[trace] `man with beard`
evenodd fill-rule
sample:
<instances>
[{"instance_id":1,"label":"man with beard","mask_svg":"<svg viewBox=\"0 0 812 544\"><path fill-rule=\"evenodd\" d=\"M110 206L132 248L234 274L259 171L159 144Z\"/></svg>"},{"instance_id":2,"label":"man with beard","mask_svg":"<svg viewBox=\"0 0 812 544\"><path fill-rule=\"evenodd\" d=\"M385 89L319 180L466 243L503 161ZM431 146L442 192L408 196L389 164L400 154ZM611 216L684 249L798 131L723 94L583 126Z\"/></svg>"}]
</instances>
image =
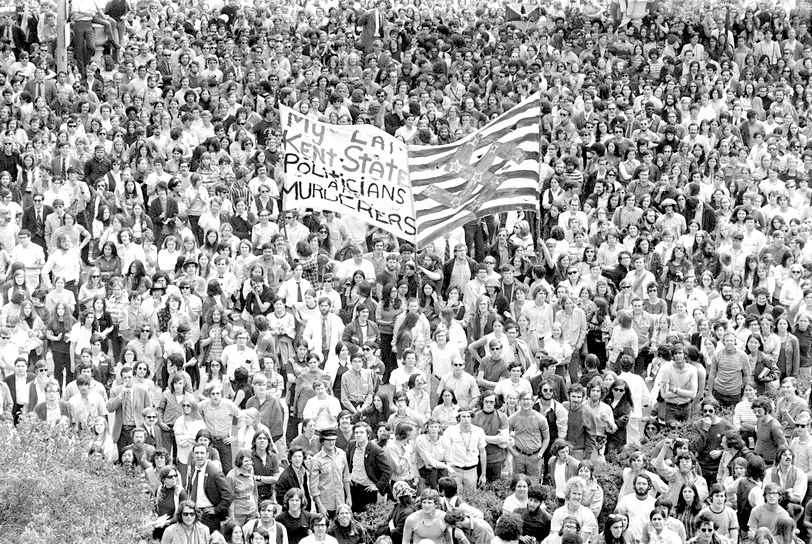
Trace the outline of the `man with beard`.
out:
<instances>
[{"instance_id":1,"label":"man with beard","mask_svg":"<svg viewBox=\"0 0 812 544\"><path fill-rule=\"evenodd\" d=\"M721 286L720 291L720 297L716 297L709 305L707 315L708 319L712 322L725 317L728 303L732 300L732 295L733 293L731 285L726 283Z\"/></svg>"},{"instance_id":2,"label":"man with beard","mask_svg":"<svg viewBox=\"0 0 812 544\"><path fill-rule=\"evenodd\" d=\"M651 486L651 481L649 475L642 473L636 476L634 483L634 494L627 494L618 501L617 508L624 508L629 517L629 524L628 529L630 536L635 539L642 539L644 529L651 513L655 506L655 498L649 495L649 490Z\"/></svg>"},{"instance_id":3,"label":"man with beard","mask_svg":"<svg viewBox=\"0 0 812 544\"><path fill-rule=\"evenodd\" d=\"M568 411L566 439L572 444L571 456L579 460L589 459L595 447L595 438L593 432L596 426L592 412L583 406L583 402L585 395L585 388L577 383L570 386L569 391L569 401L563 405Z\"/></svg>"},{"instance_id":4,"label":"man with beard","mask_svg":"<svg viewBox=\"0 0 812 544\"><path fill-rule=\"evenodd\" d=\"M482 428L485 433L486 449L486 477L488 481L499 480L506 457L506 448L508 441L508 418L504 413L496 410L496 395L492 393L485 396L482 400L482 409L474 415L473 424Z\"/></svg>"},{"instance_id":5,"label":"man with beard","mask_svg":"<svg viewBox=\"0 0 812 544\"><path fill-rule=\"evenodd\" d=\"M550 438L549 443L552 444L556 439L560 438L566 440L568 431L568 413L563 404L554 398L555 386L552 380L542 382L537 392L538 396L538 400L535 408L544 416L547 421ZM545 466L550 457L549 448L544 453L544 458Z\"/></svg>"},{"instance_id":6,"label":"man with beard","mask_svg":"<svg viewBox=\"0 0 812 544\"><path fill-rule=\"evenodd\" d=\"M567 397L566 384L563 377L556 374L556 361L542 352L538 352L535 356L540 373L529 379L533 393L541 403L542 397L541 387L548 381L552 390L550 398L556 400L560 403L565 401Z\"/></svg>"},{"instance_id":7,"label":"man with beard","mask_svg":"<svg viewBox=\"0 0 812 544\"><path fill-rule=\"evenodd\" d=\"M531 537L535 538L537 542L541 542L550 534L551 516L546 509L541 507L544 501L544 491L541 485L536 484L531 486L528 491L528 498L527 507L516 511L515 514L521 516L523 523L523 531L524 537Z\"/></svg>"}]
</instances>

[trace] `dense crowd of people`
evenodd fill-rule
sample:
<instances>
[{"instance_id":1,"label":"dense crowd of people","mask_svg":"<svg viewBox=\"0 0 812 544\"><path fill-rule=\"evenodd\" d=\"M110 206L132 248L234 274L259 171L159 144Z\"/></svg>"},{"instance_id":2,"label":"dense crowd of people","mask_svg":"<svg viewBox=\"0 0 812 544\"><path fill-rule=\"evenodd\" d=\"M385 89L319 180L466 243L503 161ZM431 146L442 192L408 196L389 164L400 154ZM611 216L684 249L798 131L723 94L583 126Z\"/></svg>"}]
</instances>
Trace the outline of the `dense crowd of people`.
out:
<instances>
[{"instance_id":1,"label":"dense crowd of people","mask_svg":"<svg viewBox=\"0 0 812 544\"><path fill-rule=\"evenodd\" d=\"M69 69L57 69L56 7L45 0L0 13L0 259L2 270L0 321L0 406L7 421L41 420L92 436L91 455L127 470L155 499L154 537L166 543L353 544L375 540L397 544L588 543L794 544L812 538L812 446L808 383L812 370L812 190L812 42L808 14L783 3L710 11L690 25L656 11L640 13L641 2L518 5L448 0L303 2L72 0ZM458 142L537 92L540 96L539 210L516 210L470 222L421 248L333 210L286 209L279 196L284 182L280 103L327 123L373 125L417 147ZM622 452L630 460L613 511L607 517L595 469ZM464 498L506 476L513 486L493 524ZM357 515L381 503L392 512L381 527L362 526Z\"/></svg>"}]
</instances>

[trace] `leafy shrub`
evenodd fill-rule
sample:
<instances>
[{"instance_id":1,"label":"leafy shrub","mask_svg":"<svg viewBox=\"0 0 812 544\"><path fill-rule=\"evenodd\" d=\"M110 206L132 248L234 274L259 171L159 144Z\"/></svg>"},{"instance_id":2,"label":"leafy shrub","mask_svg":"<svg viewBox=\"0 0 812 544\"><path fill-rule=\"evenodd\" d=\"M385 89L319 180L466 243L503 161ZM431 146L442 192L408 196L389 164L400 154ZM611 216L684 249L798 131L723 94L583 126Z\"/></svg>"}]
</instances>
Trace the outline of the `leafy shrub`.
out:
<instances>
[{"instance_id":1,"label":"leafy shrub","mask_svg":"<svg viewBox=\"0 0 812 544\"><path fill-rule=\"evenodd\" d=\"M138 542L151 518L150 500L143 491L141 480L127 476L121 469L88 458L87 440L44 423L21 423L16 430L9 427L0 428L0 505L0 542L12 544L130 544Z\"/></svg>"}]
</instances>

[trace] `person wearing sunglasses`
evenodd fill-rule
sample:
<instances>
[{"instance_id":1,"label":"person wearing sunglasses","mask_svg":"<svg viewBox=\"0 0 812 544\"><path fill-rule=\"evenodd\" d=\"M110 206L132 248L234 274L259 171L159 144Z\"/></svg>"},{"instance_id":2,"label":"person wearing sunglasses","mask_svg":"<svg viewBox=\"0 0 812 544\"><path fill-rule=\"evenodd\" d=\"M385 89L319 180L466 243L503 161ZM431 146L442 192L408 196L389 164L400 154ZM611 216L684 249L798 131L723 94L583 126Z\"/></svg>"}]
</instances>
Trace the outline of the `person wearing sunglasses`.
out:
<instances>
[{"instance_id":1,"label":"person wearing sunglasses","mask_svg":"<svg viewBox=\"0 0 812 544\"><path fill-rule=\"evenodd\" d=\"M693 424L694 431L699 438L694 444L697 460L703 476L707 482L712 482L716 479L723 450L722 445L722 437L728 431L733 429L733 425L720 416L721 409L719 401L713 397L708 397L702 401L701 408L702 417Z\"/></svg>"},{"instance_id":2,"label":"person wearing sunglasses","mask_svg":"<svg viewBox=\"0 0 812 544\"><path fill-rule=\"evenodd\" d=\"M174 523L165 529L161 542L168 544L194 543L193 542L203 543L208 542L211 533L209 528L200 521L200 515L196 503L192 500L184 500L179 502L173 519Z\"/></svg>"}]
</instances>

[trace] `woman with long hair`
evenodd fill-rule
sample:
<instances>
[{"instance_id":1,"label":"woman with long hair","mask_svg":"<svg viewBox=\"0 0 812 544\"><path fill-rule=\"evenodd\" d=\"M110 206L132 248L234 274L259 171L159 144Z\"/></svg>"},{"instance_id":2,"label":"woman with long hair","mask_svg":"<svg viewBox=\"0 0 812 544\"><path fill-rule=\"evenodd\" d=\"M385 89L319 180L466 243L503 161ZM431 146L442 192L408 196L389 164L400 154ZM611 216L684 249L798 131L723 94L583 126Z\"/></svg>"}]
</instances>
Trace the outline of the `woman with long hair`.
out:
<instances>
[{"instance_id":1,"label":"woman with long hair","mask_svg":"<svg viewBox=\"0 0 812 544\"><path fill-rule=\"evenodd\" d=\"M372 429L376 429L380 423L386 423L391 415L392 411L390 405L388 396L383 394L375 394L370 406L360 412L356 412L356 416L359 420L367 423Z\"/></svg>"},{"instance_id":2,"label":"woman with long hair","mask_svg":"<svg viewBox=\"0 0 812 544\"><path fill-rule=\"evenodd\" d=\"M68 306L62 303L58 303L52 312L52 316L46 328L46 337L49 342L49 348L52 354L54 363L54 377L61 383L64 378L66 384L73 380L73 367L71 363L70 347L70 334L73 328L75 322Z\"/></svg>"},{"instance_id":3,"label":"woman with long hair","mask_svg":"<svg viewBox=\"0 0 812 544\"><path fill-rule=\"evenodd\" d=\"M107 417L99 416L94 421L91 428L93 433L93 437L89 446L91 447L96 446L100 448L103 454L105 460L109 463L115 463L118 459L118 450L115 442L112 437L112 433L109 426L109 421Z\"/></svg>"},{"instance_id":4,"label":"woman with long hair","mask_svg":"<svg viewBox=\"0 0 812 544\"><path fill-rule=\"evenodd\" d=\"M257 484L258 499L260 504L265 500L271 500L274 496L274 486L278 480L282 472L281 464L275 451L270 433L265 427L256 431L251 441L250 448L252 455L254 470L254 474L258 477Z\"/></svg>"},{"instance_id":5,"label":"woman with long hair","mask_svg":"<svg viewBox=\"0 0 812 544\"><path fill-rule=\"evenodd\" d=\"M177 462L177 446L174 431L174 426L177 421L184 413L182 404L186 398L187 394L191 393L191 384L187 383L185 378L181 373L177 373L170 377L168 386L163 392L157 406L158 424L161 429L164 447L168 450L171 457Z\"/></svg>"},{"instance_id":6,"label":"woman with long hair","mask_svg":"<svg viewBox=\"0 0 812 544\"><path fill-rule=\"evenodd\" d=\"M203 312L204 318L204 324L201 330L200 349L200 363L204 365L208 364L212 360L219 359L225 347L234 343L231 334L233 329L231 324L228 319L228 315L224 308L219 305L215 305L208 312Z\"/></svg>"},{"instance_id":7,"label":"woman with long hair","mask_svg":"<svg viewBox=\"0 0 812 544\"><path fill-rule=\"evenodd\" d=\"M173 429L177 447L177 465L185 485L186 484L188 460L191 456L193 446L197 443L198 432L206 430L206 425L198 411L198 404L193 394L186 394L180 403L182 415L177 418L173 426Z\"/></svg>"},{"instance_id":8,"label":"woman with long hair","mask_svg":"<svg viewBox=\"0 0 812 544\"><path fill-rule=\"evenodd\" d=\"M703 506L696 487L693 483L685 482L680 489L677 503L674 514L675 518L682 522L686 533L686 541L692 539L696 534L698 528L696 523L697 517Z\"/></svg>"},{"instance_id":9,"label":"woman with long hair","mask_svg":"<svg viewBox=\"0 0 812 544\"><path fill-rule=\"evenodd\" d=\"M294 352L293 343L295 336L295 317L286 309L284 299L278 298L273 303L273 312L268 315L268 320L270 327L271 334L273 335L278 350L277 357L279 361L288 361Z\"/></svg>"},{"instance_id":10,"label":"woman with long hair","mask_svg":"<svg viewBox=\"0 0 812 544\"><path fill-rule=\"evenodd\" d=\"M101 247L100 254L96 260L95 264L101 273L101 281L106 284L110 278L121 275L122 271L122 260L118 255L118 251L115 244L111 239L102 243L100 239Z\"/></svg>"},{"instance_id":11,"label":"woman with long hair","mask_svg":"<svg viewBox=\"0 0 812 544\"><path fill-rule=\"evenodd\" d=\"M19 319L17 329L26 335L26 342L22 345L18 346L20 350L28 352L28 359L31 363L44 356L44 344L46 328L42 319L37 313L31 300L23 300L20 305Z\"/></svg>"},{"instance_id":12,"label":"woman with long hair","mask_svg":"<svg viewBox=\"0 0 812 544\"><path fill-rule=\"evenodd\" d=\"M664 292L663 297L669 305L669 310L675 292L682 287L683 281L693 269L693 265L687 255L685 244L677 243L674 247L671 253L671 257L664 266L661 284L663 285Z\"/></svg>"},{"instance_id":13,"label":"woman with long hair","mask_svg":"<svg viewBox=\"0 0 812 544\"><path fill-rule=\"evenodd\" d=\"M627 544L626 525L626 517L616 514L610 514L606 519L603 532L599 535L598 544Z\"/></svg>"},{"instance_id":14,"label":"woman with long hair","mask_svg":"<svg viewBox=\"0 0 812 544\"><path fill-rule=\"evenodd\" d=\"M609 305L606 299L602 297L598 297L594 299L595 310L587 316L587 323L586 346L587 353L595 354L602 363L599 367L603 366L607 356L606 345L609 339L611 331L611 322Z\"/></svg>"},{"instance_id":15,"label":"woman with long hair","mask_svg":"<svg viewBox=\"0 0 812 544\"><path fill-rule=\"evenodd\" d=\"M607 434L606 454L622 451L627 442L627 427L634 408L631 391L627 382L622 379L618 379L613 382L603 400L611 408L617 429L613 432Z\"/></svg>"},{"instance_id":16,"label":"woman with long hair","mask_svg":"<svg viewBox=\"0 0 812 544\"><path fill-rule=\"evenodd\" d=\"M9 271L9 280L3 285L4 289L4 302L9 302L18 295L23 298L30 298L33 289L29 287L26 275L25 267L23 263L13 263Z\"/></svg>"},{"instance_id":17,"label":"woman with long hair","mask_svg":"<svg viewBox=\"0 0 812 544\"><path fill-rule=\"evenodd\" d=\"M97 268L90 268L87 273L87 281L79 288L78 303L81 309L90 309L94 301L95 297L107 297L107 289L102 279L101 271Z\"/></svg>"},{"instance_id":18,"label":"woman with long hair","mask_svg":"<svg viewBox=\"0 0 812 544\"><path fill-rule=\"evenodd\" d=\"M127 292L137 292L142 295L148 291L151 287L152 283L146 271L144 263L140 260L136 258L130 265L125 274L125 285Z\"/></svg>"},{"instance_id":19,"label":"woman with long hair","mask_svg":"<svg viewBox=\"0 0 812 544\"><path fill-rule=\"evenodd\" d=\"M188 495L182 484L178 468L174 466L169 465L161 467L159 474L160 485L157 490L155 496L155 512L159 518L154 522L153 539L160 540L165 532L165 528L171 521L177 517L178 511L182 504L188 500Z\"/></svg>"},{"instance_id":20,"label":"woman with long hair","mask_svg":"<svg viewBox=\"0 0 812 544\"><path fill-rule=\"evenodd\" d=\"M346 504L341 504L336 509L336 515L329 528L327 534L335 538L339 544L363 544L367 539L367 531L354 517L351 507Z\"/></svg>"}]
</instances>

